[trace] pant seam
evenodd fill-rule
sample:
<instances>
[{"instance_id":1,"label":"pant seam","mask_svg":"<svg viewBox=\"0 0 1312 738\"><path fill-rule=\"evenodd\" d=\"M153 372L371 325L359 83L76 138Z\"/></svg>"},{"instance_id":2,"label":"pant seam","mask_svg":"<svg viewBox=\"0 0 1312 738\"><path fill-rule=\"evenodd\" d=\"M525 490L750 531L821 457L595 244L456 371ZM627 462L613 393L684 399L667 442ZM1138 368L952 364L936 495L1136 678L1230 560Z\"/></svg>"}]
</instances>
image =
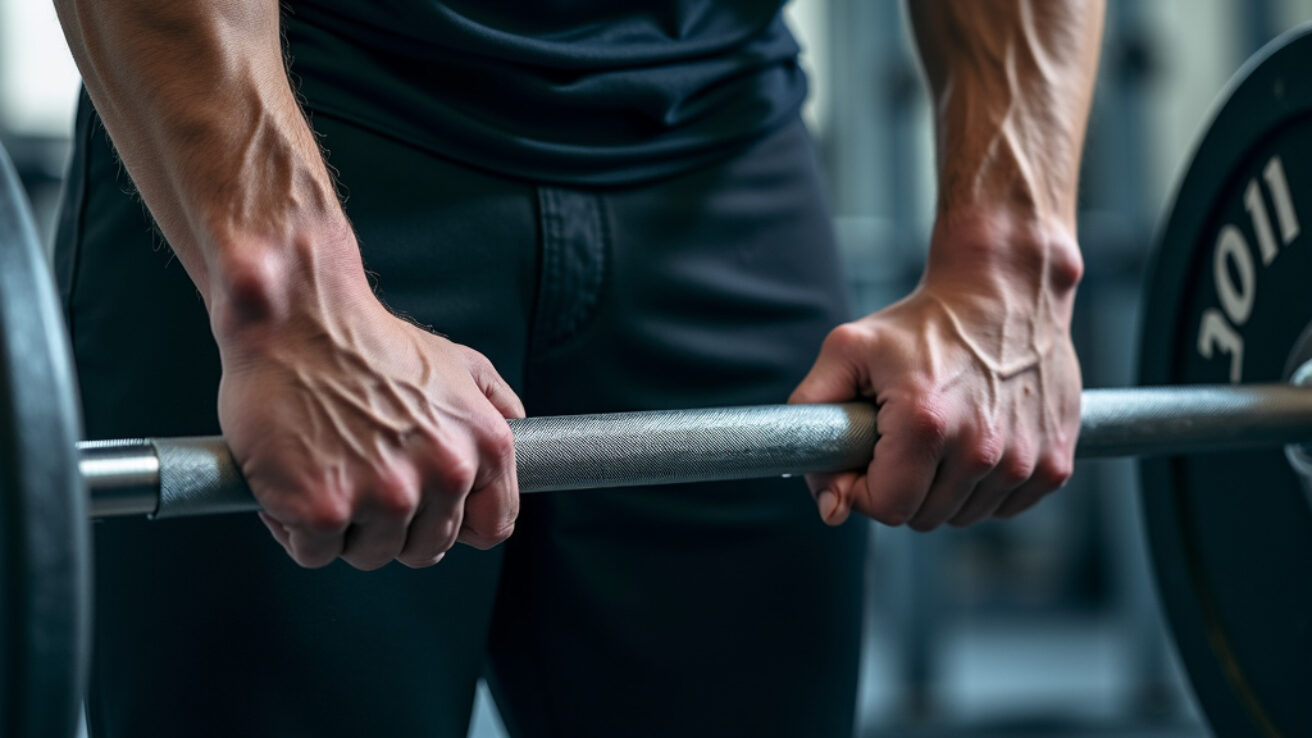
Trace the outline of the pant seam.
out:
<instances>
[{"instance_id":1,"label":"pant seam","mask_svg":"<svg viewBox=\"0 0 1312 738\"><path fill-rule=\"evenodd\" d=\"M611 242L610 226L603 212L604 202L598 193L579 190L565 190L545 185L538 188L542 237L542 266L530 344L538 356L551 352L576 335L597 312L607 280ZM578 216L587 221L578 223L574 229L568 228L564 220L568 212L579 211ZM574 208L569 208L568 198L575 198ZM562 287L572 277L569 292Z\"/></svg>"}]
</instances>

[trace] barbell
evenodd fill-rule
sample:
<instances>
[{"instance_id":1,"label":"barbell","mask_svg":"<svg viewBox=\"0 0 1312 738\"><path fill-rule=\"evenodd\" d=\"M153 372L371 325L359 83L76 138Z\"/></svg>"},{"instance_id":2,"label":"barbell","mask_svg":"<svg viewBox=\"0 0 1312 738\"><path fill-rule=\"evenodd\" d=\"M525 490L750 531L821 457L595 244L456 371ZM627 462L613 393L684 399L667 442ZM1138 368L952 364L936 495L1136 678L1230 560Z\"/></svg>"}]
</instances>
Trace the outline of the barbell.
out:
<instances>
[{"instance_id":1,"label":"barbell","mask_svg":"<svg viewBox=\"0 0 1312 738\"><path fill-rule=\"evenodd\" d=\"M1147 387L1084 391L1078 452L1080 457L1142 456L1143 505L1160 592L1193 686L1218 735L1312 736L1312 712L1305 707L1312 671L1312 511L1305 493L1312 457L1312 360L1312 293L1305 281L1312 268L1298 216L1312 187L1312 91L1301 72L1312 68L1312 41L1304 28L1275 41L1242 69L1201 140L1164 221L1144 303L1140 375ZM132 439L82 442L68 341L48 272L11 165L0 150L0 588L0 731L15 738L73 735L89 649L89 516L134 514L162 518L257 509L222 438ZM876 438L875 409L866 403L832 405L740 407L533 418L512 421L521 493L776 476L855 468L868 460Z\"/></svg>"},{"instance_id":2,"label":"barbell","mask_svg":"<svg viewBox=\"0 0 1312 738\"><path fill-rule=\"evenodd\" d=\"M869 461L876 438L875 408L867 402L839 404L781 405L650 411L511 419L520 493L528 493L756 478L855 469ZM1085 390L1082 395L1081 430L1076 452L1078 457L1144 456L1289 444L1291 454L1301 452L1303 442L1312 441L1312 388L1283 384ZM77 444L79 473L89 492L91 516L148 515L159 518L259 510L221 437L89 441Z\"/></svg>"}]
</instances>

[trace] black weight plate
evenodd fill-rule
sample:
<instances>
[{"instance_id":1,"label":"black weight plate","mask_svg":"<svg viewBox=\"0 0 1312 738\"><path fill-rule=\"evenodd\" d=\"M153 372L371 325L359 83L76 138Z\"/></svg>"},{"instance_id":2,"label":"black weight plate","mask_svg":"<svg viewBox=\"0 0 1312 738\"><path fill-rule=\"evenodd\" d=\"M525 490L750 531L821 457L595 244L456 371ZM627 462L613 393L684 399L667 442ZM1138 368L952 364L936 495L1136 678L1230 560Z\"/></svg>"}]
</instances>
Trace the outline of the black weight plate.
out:
<instances>
[{"instance_id":1,"label":"black weight plate","mask_svg":"<svg viewBox=\"0 0 1312 738\"><path fill-rule=\"evenodd\" d=\"M1230 87L1198 147L1169 209L1146 285L1139 380L1145 384L1282 381L1287 358L1312 315L1312 36L1305 26L1276 40L1246 64ZM1280 448L1142 462L1143 504L1159 591L1180 653L1204 711L1218 736L1312 736L1312 512Z\"/></svg>"},{"instance_id":2,"label":"black weight plate","mask_svg":"<svg viewBox=\"0 0 1312 738\"><path fill-rule=\"evenodd\" d=\"M23 194L7 155L0 148L0 736L7 738L56 738L75 735L89 638L88 537L85 496L73 449L80 431L70 356L50 274L39 247Z\"/></svg>"}]
</instances>

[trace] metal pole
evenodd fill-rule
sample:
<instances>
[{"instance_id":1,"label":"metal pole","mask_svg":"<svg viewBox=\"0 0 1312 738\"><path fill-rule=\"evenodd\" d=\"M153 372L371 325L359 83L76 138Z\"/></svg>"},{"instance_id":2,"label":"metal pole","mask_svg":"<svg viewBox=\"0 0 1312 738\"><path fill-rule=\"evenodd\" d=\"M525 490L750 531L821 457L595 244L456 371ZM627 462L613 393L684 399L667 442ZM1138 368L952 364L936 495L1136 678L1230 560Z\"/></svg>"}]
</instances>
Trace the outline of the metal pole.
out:
<instances>
[{"instance_id":1,"label":"metal pole","mask_svg":"<svg viewBox=\"0 0 1312 738\"><path fill-rule=\"evenodd\" d=\"M781 405L542 417L510 421L515 437L520 489L523 493L768 477L857 468L869 458L876 438L875 408L867 402L823 405ZM1085 390L1077 455L1083 458L1160 455L1312 442L1312 388L1279 385L1207 386ZM164 517L257 509L221 437L79 443L81 471L91 492L92 515L147 514Z\"/></svg>"}]
</instances>

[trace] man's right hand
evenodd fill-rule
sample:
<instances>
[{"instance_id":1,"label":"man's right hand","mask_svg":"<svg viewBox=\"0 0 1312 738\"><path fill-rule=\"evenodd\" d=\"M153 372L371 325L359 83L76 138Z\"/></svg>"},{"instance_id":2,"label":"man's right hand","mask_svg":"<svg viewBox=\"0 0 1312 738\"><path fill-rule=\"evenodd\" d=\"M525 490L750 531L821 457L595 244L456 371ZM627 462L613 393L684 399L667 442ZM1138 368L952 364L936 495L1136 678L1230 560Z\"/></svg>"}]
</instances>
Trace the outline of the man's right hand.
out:
<instances>
[{"instance_id":1,"label":"man's right hand","mask_svg":"<svg viewBox=\"0 0 1312 738\"><path fill-rule=\"evenodd\" d=\"M519 507L512 434L504 418L524 416L521 401L482 354L423 330L390 314L365 288L350 297L335 295L329 302L301 300L272 325L262 323L219 338L224 367L219 396L219 413L223 432L258 502L266 525L295 561L306 568L324 566L339 556L358 569L373 570L395 559L413 568L436 564L457 541L490 549L511 535Z\"/></svg>"}]
</instances>

